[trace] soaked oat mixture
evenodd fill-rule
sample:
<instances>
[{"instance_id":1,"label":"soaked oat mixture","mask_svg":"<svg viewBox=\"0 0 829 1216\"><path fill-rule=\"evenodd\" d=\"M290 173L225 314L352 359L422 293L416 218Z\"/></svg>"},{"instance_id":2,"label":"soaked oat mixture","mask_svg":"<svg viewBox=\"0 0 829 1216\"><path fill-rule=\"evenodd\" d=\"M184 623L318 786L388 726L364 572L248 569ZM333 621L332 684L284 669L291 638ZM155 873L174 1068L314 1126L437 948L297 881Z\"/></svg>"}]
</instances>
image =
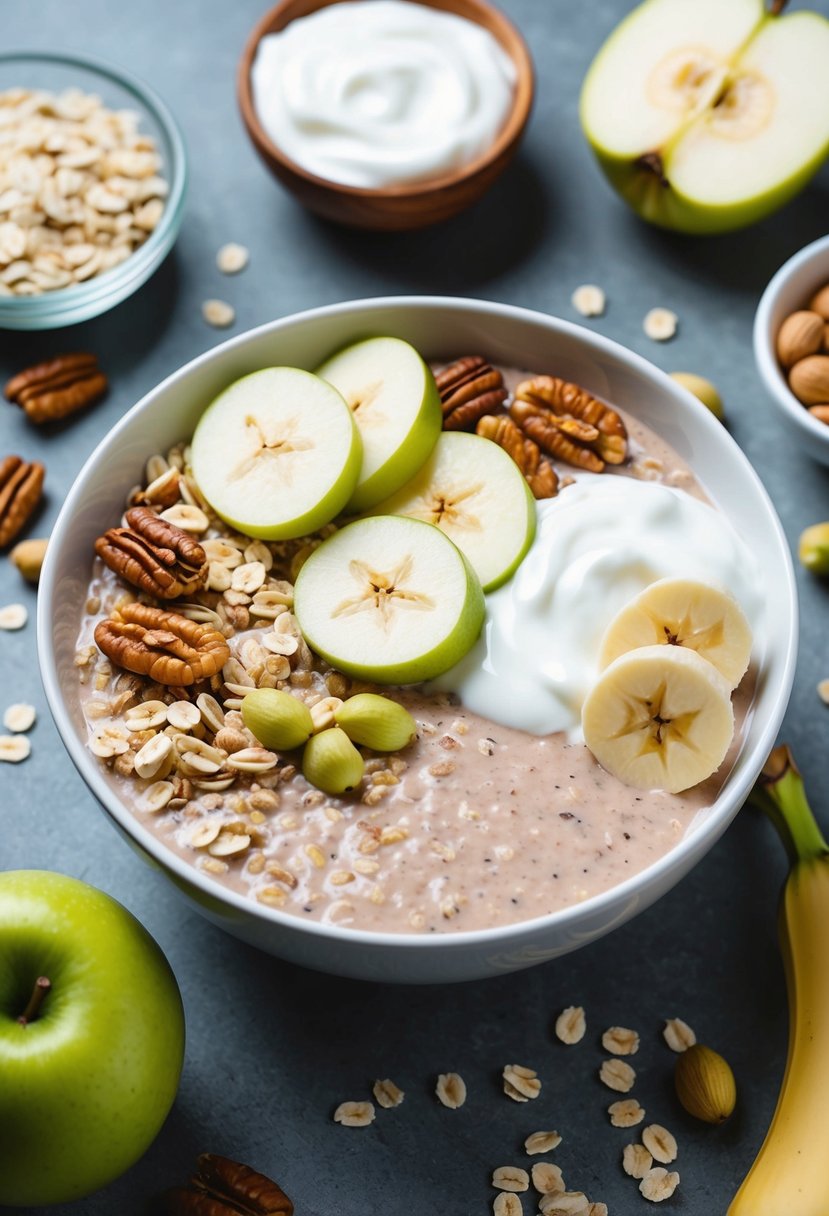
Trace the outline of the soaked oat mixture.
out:
<instances>
[{"instance_id":1,"label":"soaked oat mixture","mask_svg":"<svg viewBox=\"0 0 829 1216\"><path fill-rule=\"evenodd\" d=\"M210 563L207 589L162 606L221 631L232 652L221 672L188 688L171 688L119 669L100 652L93 639L94 626L122 604L149 600L96 559L85 613L80 626L76 663L91 749L106 767L108 779L124 803L168 847L221 885L298 917L376 931L433 933L488 928L538 917L607 890L662 857L679 840L696 814L713 801L736 753L750 692L743 689L734 702L739 730L721 773L681 796L631 789L600 769L586 748L557 735L541 738L496 725L462 708L451 695L381 688L409 709L418 726L416 741L399 753L379 755L363 749L367 772L357 792L333 798L310 786L298 769L299 755L268 753L245 728L240 711L243 696L255 686L287 689L307 703L317 726L331 725L338 700L371 687L344 677L310 652L291 613L293 582L304 558L331 528L300 541L264 543L236 534L211 513L187 469L184 445L147 462L148 492L132 491L130 501L148 501L202 544ZM703 496L690 471L660 439L628 417L631 462L607 473L661 481Z\"/></svg>"}]
</instances>

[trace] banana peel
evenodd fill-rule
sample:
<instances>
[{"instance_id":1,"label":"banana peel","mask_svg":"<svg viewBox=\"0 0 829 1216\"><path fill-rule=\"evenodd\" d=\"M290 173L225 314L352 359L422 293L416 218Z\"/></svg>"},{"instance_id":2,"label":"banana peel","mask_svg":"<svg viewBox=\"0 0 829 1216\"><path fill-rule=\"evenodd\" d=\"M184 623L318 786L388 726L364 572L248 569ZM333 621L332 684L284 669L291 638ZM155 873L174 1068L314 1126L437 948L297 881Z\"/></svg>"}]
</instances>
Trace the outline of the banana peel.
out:
<instances>
[{"instance_id":1,"label":"banana peel","mask_svg":"<svg viewBox=\"0 0 829 1216\"><path fill-rule=\"evenodd\" d=\"M808 802L803 782L788 746L781 746L772 751L752 797L773 820L787 849L792 864L781 898L779 925L790 1013L789 1039L786 1069L772 1122L755 1161L728 1209L727 1216L829 1216L829 965L829 851Z\"/></svg>"}]
</instances>

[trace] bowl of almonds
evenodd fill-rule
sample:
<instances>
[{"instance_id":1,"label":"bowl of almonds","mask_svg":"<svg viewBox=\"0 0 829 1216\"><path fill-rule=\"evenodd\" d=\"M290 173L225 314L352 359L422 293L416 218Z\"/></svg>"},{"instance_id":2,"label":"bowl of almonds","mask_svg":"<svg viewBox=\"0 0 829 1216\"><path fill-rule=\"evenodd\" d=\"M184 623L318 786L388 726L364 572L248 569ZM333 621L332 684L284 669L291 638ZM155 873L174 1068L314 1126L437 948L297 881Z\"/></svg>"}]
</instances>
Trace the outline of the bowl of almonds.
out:
<instances>
[{"instance_id":1,"label":"bowl of almonds","mask_svg":"<svg viewBox=\"0 0 829 1216\"><path fill-rule=\"evenodd\" d=\"M0 329L38 330L73 324L106 311L137 290L157 269L175 242L182 219L187 174L185 146L172 114L152 90L118 68L75 54L23 51L0 53Z\"/></svg>"},{"instance_id":2,"label":"bowl of almonds","mask_svg":"<svg viewBox=\"0 0 829 1216\"><path fill-rule=\"evenodd\" d=\"M779 269L766 288L757 310L754 329L755 357L762 377L774 401L797 441L817 460L829 465L829 235L803 248Z\"/></svg>"}]
</instances>

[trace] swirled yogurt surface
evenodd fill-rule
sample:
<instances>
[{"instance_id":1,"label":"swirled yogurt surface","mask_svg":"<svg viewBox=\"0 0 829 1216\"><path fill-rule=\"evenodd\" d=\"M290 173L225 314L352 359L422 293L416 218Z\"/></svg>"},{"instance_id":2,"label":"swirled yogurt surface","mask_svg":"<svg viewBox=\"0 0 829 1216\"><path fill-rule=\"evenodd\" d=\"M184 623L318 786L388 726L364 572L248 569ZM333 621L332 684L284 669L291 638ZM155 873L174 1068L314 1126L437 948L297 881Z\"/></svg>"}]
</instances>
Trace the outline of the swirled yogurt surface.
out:
<instances>
[{"instance_id":1,"label":"swirled yogurt surface","mask_svg":"<svg viewBox=\"0 0 829 1216\"><path fill-rule=\"evenodd\" d=\"M663 577L682 576L720 585L737 599L751 624L757 650L762 614L762 593L755 559L723 514L680 489L625 477L584 474L558 497L538 503L539 523L536 539L513 579L487 597L487 618L480 640L464 659L437 682L438 687L456 692L465 707L498 723L540 735L561 731L579 739L582 702L597 676L597 658L603 634L617 612L650 583Z\"/></svg>"},{"instance_id":2,"label":"swirled yogurt surface","mask_svg":"<svg viewBox=\"0 0 829 1216\"><path fill-rule=\"evenodd\" d=\"M416 183L443 175L475 159L491 145L508 117L515 85L515 66L494 37L482 27L466 19L407 0L352 0L332 5L290 23L283 31L262 38L251 72L254 103L261 124L275 144L292 160L315 175L344 184L367 188Z\"/></svg>"}]
</instances>

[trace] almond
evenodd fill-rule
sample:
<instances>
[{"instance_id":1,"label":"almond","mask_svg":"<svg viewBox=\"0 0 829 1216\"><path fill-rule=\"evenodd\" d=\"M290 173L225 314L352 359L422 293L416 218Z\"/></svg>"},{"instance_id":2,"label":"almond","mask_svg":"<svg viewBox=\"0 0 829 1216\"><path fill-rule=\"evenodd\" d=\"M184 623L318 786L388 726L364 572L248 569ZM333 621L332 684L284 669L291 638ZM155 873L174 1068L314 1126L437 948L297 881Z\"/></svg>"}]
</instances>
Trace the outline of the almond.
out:
<instances>
[{"instance_id":1,"label":"almond","mask_svg":"<svg viewBox=\"0 0 829 1216\"><path fill-rule=\"evenodd\" d=\"M814 294L809 303L809 309L819 314L824 320L829 321L829 284L826 284Z\"/></svg>"},{"instance_id":2,"label":"almond","mask_svg":"<svg viewBox=\"0 0 829 1216\"><path fill-rule=\"evenodd\" d=\"M809 413L819 421L829 426L829 404L817 404L809 407Z\"/></svg>"},{"instance_id":3,"label":"almond","mask_svg":"<svg viewBox=\"0 0 829 1216\"><path fill-rule=\"evenodd\" d=\"M824 330L824 321L821 315L815 311L801 310L792 313L784 320L778 332L777 341L777 353L781 364L788 369L800 360L817 352L822 345Z\"/></svg>"},{"instance_id":4,"label":"almond","mask_svg":"<svg viewBox=\"0 0 829 1216\"><path fill-rule=\"evenodd\" d=\"M791 369L789 375L789 385L795 396L803 403L807 405L825 404L829 399L829 355L811 355L799 360Z\"/></svg>"}]
</instances>

